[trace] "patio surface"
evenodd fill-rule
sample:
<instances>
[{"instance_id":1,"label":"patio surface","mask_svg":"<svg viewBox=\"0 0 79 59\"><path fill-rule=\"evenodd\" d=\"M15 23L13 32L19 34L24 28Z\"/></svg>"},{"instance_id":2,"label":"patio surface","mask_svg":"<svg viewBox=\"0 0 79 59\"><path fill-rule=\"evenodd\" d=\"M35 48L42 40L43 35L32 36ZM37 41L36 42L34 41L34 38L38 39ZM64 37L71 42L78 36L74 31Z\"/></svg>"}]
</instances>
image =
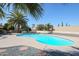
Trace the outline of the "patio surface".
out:
<instances>
[{"instance_id":1,"label":"patio surface","mask_svg":"<svg viewBox=\"0 0 79 59\"><path fill-rule=\"evenodd\" d=\"M32 38L26 38L18 37L14 34L10 35L4 35L0 36L0 55L4 55L11 56L9 55L14 56L19 55L23 56L21 55L26 56L34 56L43 55L47 55L51 56L52 55L56 56L56 55L58 56L62 55L60 56L67 55L65 56L69 55L67 56L71 55L78 56L79 54L79 37L77 36L78 37L74 36L70 36L62 35L46 34L47 35L48 35L60 37L68 39L73 41L76 43L72 46L60 46L62 47L56 46L51 46L44 44L40 43L36 41Z\"/></svg>"}]
</instances>

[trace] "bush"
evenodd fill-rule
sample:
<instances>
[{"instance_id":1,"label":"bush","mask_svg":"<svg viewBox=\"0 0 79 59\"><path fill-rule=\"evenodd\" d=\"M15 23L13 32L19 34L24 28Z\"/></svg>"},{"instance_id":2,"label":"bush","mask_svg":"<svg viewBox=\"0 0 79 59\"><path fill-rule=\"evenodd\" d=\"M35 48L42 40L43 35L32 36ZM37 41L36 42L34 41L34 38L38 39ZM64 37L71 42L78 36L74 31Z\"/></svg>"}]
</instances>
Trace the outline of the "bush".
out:
<instances>
[{"instance_id":1,"label":"bush","mask_svg":"<svg viewBox=\"0 0 79 59\"><path fill-rule=\"evenodd\" d=\"M4 31L5 30L14 30L14 26L11 25L7 23L3 26Z\"/></svg>"},{"instance_id":2,"label":"bush","mask_svg":"<svg viewBox=\"0 0 79 59\"><path fill-rule=\"evenodd\" d=\"M4 33L3 32L3 29L0 29L0 34Z\"/></svg>"}]
</instances>

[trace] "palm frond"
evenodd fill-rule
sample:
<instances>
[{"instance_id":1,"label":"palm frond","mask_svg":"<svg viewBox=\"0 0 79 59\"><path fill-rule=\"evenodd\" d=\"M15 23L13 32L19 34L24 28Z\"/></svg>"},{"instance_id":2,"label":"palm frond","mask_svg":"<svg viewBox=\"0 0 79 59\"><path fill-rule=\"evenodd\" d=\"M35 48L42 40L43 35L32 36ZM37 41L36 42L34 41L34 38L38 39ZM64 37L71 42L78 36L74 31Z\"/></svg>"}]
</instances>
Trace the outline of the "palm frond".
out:
<instances>
[{"instance_id":1,"label":"palm frond","mask_svg":"<svg viewBox=\"0 0 79 59\"><path fill-rule=\"evenodd\" d=\"M2 7L1 6L0 4L0 18L2 18L6 15L5 14Z\"/></svg>"},{"instance_id":2,"label":"palm frond","mask_svg":"<svg viewBox=\"0 0 79 59\"><path fill-rule=\"evenodd\" d=\"M4 4L6 7L10 8L11 5L13 8L13 12L14 10L17 11L15 10L20 11L27 15L30 14L31 15L36 19L37 19L42 16L43 12L43 7L42 9L41 4L35 3L8 3Z\"/></svg>"}]
</instances>

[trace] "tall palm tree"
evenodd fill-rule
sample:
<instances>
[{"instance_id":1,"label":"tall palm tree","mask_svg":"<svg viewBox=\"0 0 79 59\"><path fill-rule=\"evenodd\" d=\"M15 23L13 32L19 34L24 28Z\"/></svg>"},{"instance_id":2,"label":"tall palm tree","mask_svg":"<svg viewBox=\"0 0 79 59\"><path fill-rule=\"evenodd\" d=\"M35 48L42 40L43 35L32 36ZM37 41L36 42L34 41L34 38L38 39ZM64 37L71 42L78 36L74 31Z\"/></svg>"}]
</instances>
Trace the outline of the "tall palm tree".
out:
<instances>
[{"instance_id":1,"label":"tall palm tree","mask_svg":"<svg viewBox=\"0 0 79 59\"><path fill-rule=\"evenodd\" d=\"M6 3L6 4L3 3L2 6L4 6L4 7L6 6L7 7L10 8L11 7L12 8L13 7L13 10L18 10L18 11L21 11L24 12L25 14L29 14L32 15L36 19L41 16L43 12L43 8L41 7L41 4L38 4L38 3ZM12 6L12 7L11 6Z\"/></svg>"},{"instance_id":2,"label":"tall palm tree","mask_svg":"<svg viewBox=\"0 0 79 59\"><path fill-rule=\"evenodd\" d=\"M3 4L1 3L0 6L2 6L4 9L5 7L7 8L10 9L10 6L12 8L12 11L19 11L22 12L28 16L28 14L31 15L37 20L42 14L43 13L43 8L41 7L41 4L38 4L38 3L3 3ZM16 15L20 16L20 15L18 15L18 13L17 12L16 13L14 12L14 13L11 13L10 19L9 20L11 23L16 25L16 23L15 22L17 22L17 26L19 31L19 27L20 27L19 23L22 24L23 21L23 25L25 26L24 22L26 22L24 20L22 21L23 20L18 17L19 20L16 19L17 16ZM12 7L13 7L13 8ZM1 8L2 9L2 8ZM2 10L3 11L3 10ZM22 21L22 22L21 21Z\"/></svg>"},{"instance_id":3,"label":"tall palm tree","mask_svg":"<svg viewBox=\"0 0 79 59\"><path fill-rule=\"evenodd\" d=\"M8 20L9 24L12 24L9 26L13 26L12 25L16 28L17 32L20 32L20 29L22 29L22 27L27 27L27 20L26 16L24 16L21 12L17 11L13 12L9 15L11 16L7 18L9 18L9 22Z\"/></svg>"}]
</instances>

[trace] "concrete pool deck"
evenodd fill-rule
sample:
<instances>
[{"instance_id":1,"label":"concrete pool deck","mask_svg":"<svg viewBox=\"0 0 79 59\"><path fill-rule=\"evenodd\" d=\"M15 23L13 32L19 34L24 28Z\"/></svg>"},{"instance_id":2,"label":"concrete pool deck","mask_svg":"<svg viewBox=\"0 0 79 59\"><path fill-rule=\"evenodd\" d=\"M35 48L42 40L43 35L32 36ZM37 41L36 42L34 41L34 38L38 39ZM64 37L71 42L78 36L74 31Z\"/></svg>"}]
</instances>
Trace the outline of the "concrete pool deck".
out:
<instances>
[{"instance_id":1,"label":"concrete pool deck","mask_svg":"<svg viewBox=\"0 0 79 59\"><path fill-rule=\"evenodd\" d=\"M26 38L18 37L14 34L10 35L2 35L0 38L0 49L3 48L11 47L16 46L22 46L20 45L27 46L34 47L34 48L42 50L47 50L48 51L54 49L52 50L57 50L67 52L73 51L71 52L75 51L79 52L79 37L71 36L60 35L48 34L44 34L47 35L55 36L67 39L74 41L75 44L72 46L51 46L44 44L40 43L36 41L32 38Z\"/></svg>"}]
</instances>

